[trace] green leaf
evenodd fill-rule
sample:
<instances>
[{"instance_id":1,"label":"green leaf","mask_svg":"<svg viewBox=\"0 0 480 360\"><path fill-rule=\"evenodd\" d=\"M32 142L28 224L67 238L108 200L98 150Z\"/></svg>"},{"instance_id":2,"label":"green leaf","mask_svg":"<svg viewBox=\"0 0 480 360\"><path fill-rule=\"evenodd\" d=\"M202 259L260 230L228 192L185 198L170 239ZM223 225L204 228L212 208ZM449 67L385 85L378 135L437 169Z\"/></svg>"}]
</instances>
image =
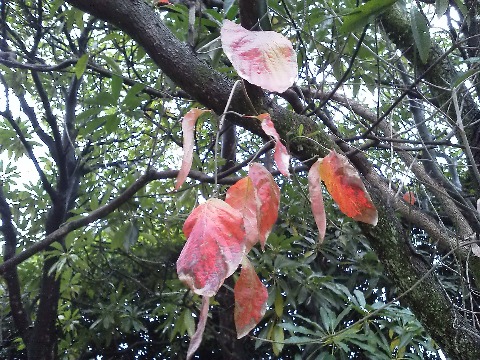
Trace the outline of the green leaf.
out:
<instances>
[{"instance_id":1,"label":"green leaf","mask_svg":"<svg viewBox=\"0 0 480 360\"><path fill-rule=\"evenodd\" d=\"M116 131L117 130L120 123L121 119L117 114L111 114L104 117L104 118L106 121L104 126L105 130L109 133L112 133Z\"/></svg>"},{"instance_id":2,"label":"green leaf","mask_svg":"<svg viewBox=\"0 0 480 360\"><path fill-rule=\"evenodd\" d=\"M423 15L416 7L412 7L410 14L411 27L416 47L422 63L427 63L430 51L431 43L430 38L429 27L427 21Z\"/></svg>"},{"instance_id":3,"label":"green leaf","mask_svg":"<svg viewBox=\"0 0 480 360\"><path fill-rule=\"evenodd\" d=\"M439 18L445 14L448 8L449 4L449 0L436 0L435 3L435 10L436 14Z\"/></svg>"},{"instance_id":4,"label":"green leaf","mask_svg":"<svg viewBox=\"0 0 480 360\"><path fill-rule=\"evenodd\" d=\"M339 30L343 34L347 34L353 31L366 25L371 22L373 18L379 15L395 3L398 0L371 0L362 5L358 7L349 9L349 13L343 17L343 23Z\"/></svg>"},{"instance_id":5,"label":"green leaf","mask_svg":"<svg viewBox=\"0 0 480 360\"><path fill-rule=\"evenodd\" d=\"M122 103L130 109L136 108L137 107L141 104L142 100L141 98L137 96L145 87L146 86L140 83L136 83L138 84L133 85L127 93Z\"/></svg>"},{"instance_id":6,"label":"green leaf","mask_svg":"<svg viewBox=\"0 0 480 360\"><path fill-rule=\"evenodd\" d=\"M139 235L139 230L135 223L132 221L128 223L125 233L123 241L123 248L127 251L129 251L131 247L132 246L137 242Z\"/></svg>"},{"instance_id":7,"label":"green leaf","mask_svg":"<svg viewBox=\"0 0 480 360\"><path fill-rule=\"evenodd\" d=\"M473 68L463 73L459 73L457 77L453 80L452 85L452 89L453 89L457 87L461 84L467 79L472 76L480 72L480 70L476 68Z\"/></svg>"},{"instance_id":8,"label":"green leaf","mask_svg":"<svg viewBox=\"0 0 480 360\"><path fill-rule=\"evenodd\" d=\"M115 100L111 93L104 92L100 92L95 96L84 101L88 104L91 104L103 106L109 106L114 104Z\"/></svg>"},{"instance_id":9,"label":"green leaf","mask_svg":"<svg viewBox=\"0 0 480 360\"><path fill-rule=\"evenodd\" d=\"M279 356L284 346L284 329L277 325L273 330L273 334L272 339L273 343L272 344L273 350L276 356Z\"/></svg>"},{"instance_id":10,"label":"green leaf","mask_svg":"<svg viewBox=\"0 0 480 360\"><path fill-rule=\"evenodd\" d=\"M281 317L283 313L284 305L283 297L279 288L277 286L276 294L274 302L274 307L276 315L280 318Z\"/></svg>"},{"instance_id":11,"label":"green leaf","mask_svg":"<svg viewBox=\"0 0 480 360\"><path fill-rule=\"evenodd\" d=\"M365 298L363 292L356 290L352 291L354 292L355 296L358 301L359 305L364 308L366 304Z\"/></svg>"},{"instance_id":12,"label":"green leaf","mask_svg":"<svg viewBox=\"0 0 480 360\"><path fill-rule=\"evenodd\" d=\"M78 60L74 68L75 74L78 80L79 80L84 73L86 69L88 63L89 55L87 54L83 54Z\"/></svg>"},{"instance_id":13,"label":"green leaf","mask_svg":"<svg viewBox=\"0 0 480 360\"><path fill-rule=\"evenodd\" d=\"M114 73L117 74L122 74L122 71L118 64L115 60L114 58L106 56L101 56L105 61L110 68L109 70Z\"/></svg>"},{"instance_id":14,"label":"green leaf","mask_svg":"<svg viewBox=\"0 0 480 360\"><path fill-rule=\"evenodd\" d=\"M114 75L111 80L111 94L114 99L118 102L123 83L123 79L121 77Z\"/></svg>"}]
</instances>

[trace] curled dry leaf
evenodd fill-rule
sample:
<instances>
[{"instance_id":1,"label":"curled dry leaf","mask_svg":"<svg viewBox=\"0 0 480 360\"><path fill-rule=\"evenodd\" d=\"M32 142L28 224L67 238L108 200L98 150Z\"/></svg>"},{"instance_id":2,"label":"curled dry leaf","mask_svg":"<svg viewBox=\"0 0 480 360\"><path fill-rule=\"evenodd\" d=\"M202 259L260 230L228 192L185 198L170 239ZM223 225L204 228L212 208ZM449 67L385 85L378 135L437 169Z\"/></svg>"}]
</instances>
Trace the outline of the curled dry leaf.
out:
<instances>
[{"instance_id":1,"label":"curled dry leaf","mask_svg":"<svg viewBox=\"0 0 480 360\"><path fill-rule=\"evenodd\" d=\"M309 195L311 203L312 212L319 232L319 243L322 243L325 237L326 229L326 217L323 199L321 183L320 172L320 167L321 161L317 160L312 166L309 171L308 175Z\"/></svg>"},{"instance_id":2,"label":"curled dry leaf","mask_svg":"<svg viewBox=\"0 0 480 360\"><path fill-rule=\"evenodd\" d=\"M339 154L332 150L326 157L321 160L320 169L320 175L333 199L338 205L342 212L355 220L370 224L376 226L378 219L378 213L357 171L344 155Z\"/></svg>"},{"instance_id":3,"label":"curled dry leaf","mask_svg":"<svg viewBox=\"0 0 480 360\"><path fill-rule=\"evenodd\" d=\"M205 296L214 296L226 278L236 270L242 259L245 248L245 232L241 213L223 201L215 198L208 200L193 210L185 222L183 229L187 241L177 261L177 273L179 278L197 294Z\"/></svg>"},{"instance_id":4,"label":"curled dry leaf","mask_svg":"<svg viewBox=\"0 0 480 360\"><path fill-rule=\"evenodd\" d=\"M188 111L185 115L182 120L183 144L183 156L181 168L177 176L176 181L175 190L178 190L184 182L190 171L193 159L194 135L194 131L197 119L205 112L209 112L211 110L204 110L195 108Z\"/></svg>"},{"instance_id":5,"label":"curled dry leaf","mask_svg":"<svg viewBox=\"0 0 480 360\"><path fill-rule=\"evenodd\" d=\"M241 77L251 83L261 87L267 90L281 93L287 90L293 83L297 75L298 69L295 52L291 43L287 38L280 34L272 31L250 31L231 21L225 20L221 29L221 40L224 51L235 69Z\"/></svg>"},{"instance_id":6,"label":"curled dry leaf","mask_svg":"<svg viewBox=\"0 0 480 360\"><path fill-rule=\"evenodd\" d=\"M244 224L246 235L245 239L246 245L246 253L259 241L259 217L260 203L251 179L249 176L243 178L229 188L226 194L225 202L230 205L241 213L243 217Z\"/></svg>"},{"instance_id":7,"label":"curled dry leaf","mask_svg":"<svg viewBox=\"0 0 480 360\"><path fill-rule=\"evenodd\" d=\"M284 176L289 177L290 175L288 168L290 159L290 156L286 148L281 141L279 135L276 130L269 114L267 113L256 116L261 122L261 126L264 132L268 135L273 137L275 141L275 146L274 159L277 166L279 170Z\"/></svg>"},{"instance_id":8,"label":"curled dry leaf","mask_svg":"<svg viewBox=\"0 0 480 360\"><path fill-rule=\"evenodd\" d=\"M237 338L241 338L248 334L260 321L263 317L265 313L267 305L268 293L265 286L258 277L253 266L246 256L242 261L242 269L239 277L235 285L234 290L235 303L234 318L237 334Z\"/></svg>"},{"instance_id":9,"label":"curled dry leaf","mask_svg":"<svg viewBox=\"0 0 480 360\"><path fill-rule=\"evenodd\" d=\"M262 165L257 163L256 163L254 163L250 166L248 175L251 179L256 190L257 196L260 202L259 221L259 240L263 248L273 226L277 220L280 200L280 190L269 171Z\"/></svg>"},{"instance_id":10,"label":"curled dry leaf","mask_svg":"<svg viewBox=\"0 0 480 360\"><path fill-rule=\"evenodd\" d=\"M187 355L186 360L190 360L193 356L195 352L199 347L201 343L207 320L208 316L209 302L209 297L203 295L202 303L199 316L199 320L196 331L192 337L187 351Z\"/></svg>"}]
</instances>

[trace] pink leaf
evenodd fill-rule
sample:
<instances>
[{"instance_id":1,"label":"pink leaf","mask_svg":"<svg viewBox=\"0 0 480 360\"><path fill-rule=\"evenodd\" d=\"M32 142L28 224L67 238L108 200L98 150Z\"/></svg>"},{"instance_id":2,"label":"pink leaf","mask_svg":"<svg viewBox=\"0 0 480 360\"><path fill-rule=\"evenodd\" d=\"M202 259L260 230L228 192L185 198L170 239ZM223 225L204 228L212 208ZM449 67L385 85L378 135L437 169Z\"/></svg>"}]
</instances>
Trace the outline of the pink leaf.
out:
<instances>
[{"instance_id":1,"label":"pink leaf","mask_svg":"<svg viewBox=\"0 0 480 360\"><path fill-rule=\"evenodd\" d=\"M183 229L187 241L177 261L177 272L179 279L187 285L197 294L205 296L214 296L223 283L224 279L232 274L241 262L245 248L245 233L242 214L223 201L215 198L207 201L193 210L185 222Z\"/></svg>"},{"instance_id":2,"label":"pink leaf","mask_svg":"<svg viewBox=\"0 0 480 360\"><path fill-rule=\"evenodd\" d=\"M222 46L227 56L235 69L242 78L250 82L267 90L281 93L287 90L293 83L296 77L298 70L295 52L290 41L281 34L271 31L250 31L231 21L225 20L221 29L221 36Z\"/></svg>"},{"instance_id":3,"label":"pink leaf","mask_svg":"<svg viewBox=\"0 0 480 360\"><path fill-rule=\"evenodd\" d=\"M195 332L191 339L188 349L187 354L187 360L190 360L200 345L202 340L208 316L209 302L209 297L203 295L201 308L199 317L199 321Z\"/></svg>"},{"instance_id":4,"label":"pink leaf","mask_svg":"<svg viewBox=\"0 0 480 360\"><path fill-rule=\"evenodd\" d=\"M320 160L317 160L312 166L309 171L308 175L309 193L311 204L312 211L319 233L319 243L322 243L324 239L326 231L326 217L323 199L321 183L320 172Z\"/></svg>"},{"instance_id":5,"label":"pink leaf","mask_svg":"<svg viewBox=\"0 0 480 360\"><path fill-rule=\"evenodd\" d=\"M256 190L258 198L260 202L259 221L259 234L260 238L259 240L263 248L270 232L277 219L280 200L280 190L269 171L262 165L254 162L250 167L248 176L250 177Z\"/></svg>"},{"instance_id":6,"label":"pink leaf","mask_svg":"<svg viewBox=\"0 0 480 360\"><path fill-rule=\"evenodd\" d=\"M256 116L261 122L261 126L264 132L268 135L273 137L275 141L275 148L274 159L277 166L279 170L284 176L289 177L290 175L288 168L290 159L290 156L286 148L282 143L269 114L267 113Z\"/></svg>"},{"instance_id":7,"label":"pink leaf","mask_svg":"<svg viewBox=\"0 0 480 360\"><path fill-rule=\"evenodd\" d=\"M259 213L260 205L252 180L247 176L236 183L228 189L226 196L225 202L230 205L241 213L243 217L246 235L245 241L246 243L246 253L259 241Z\"/></svg>"},{"instance_id":8,"label":"pink leaf","mask_svg":"<svg viewBox=\"0 0 480 360\"><path fill-rule=\"evenodd\" d=\"M260 321L263 317L265 313L267 305L268 293L265 286L258 277L253 266L245 256L242 262L242 269L239 277L235 285L234 290L235 303L234 318L237 334L237 338L240 339L249 333Z\"/></svg>"},{"instance_id":9,"label":"pink leaf","mask_svg":"<svg viewBox=\"0 0 480 360\"><path fill-rule=\"evenodd\" d=\"M344 155L339 154L332 150L325 158L321 159L320 170L320 175L333 199L338 205L341 211L346 215L357 221L364 222L376 226L378 219L378 213L357 171Z\"/></svg>"},{"instance_id":10,"label":"pink leaf","mask_svg":"<svg viewBox=\"0 0 480 360\"><path fill-rule=\"evenodd\" d=\"M178 190L185 180L191 168L193 157L194 135L194 131L196 122L199 117L205 112L210 110L204 110L195 108L188 111L185 115L182 120L183 144L183 158L181 168L177 176L176 181L175 190Z\"/></svg>"}]
</instances>

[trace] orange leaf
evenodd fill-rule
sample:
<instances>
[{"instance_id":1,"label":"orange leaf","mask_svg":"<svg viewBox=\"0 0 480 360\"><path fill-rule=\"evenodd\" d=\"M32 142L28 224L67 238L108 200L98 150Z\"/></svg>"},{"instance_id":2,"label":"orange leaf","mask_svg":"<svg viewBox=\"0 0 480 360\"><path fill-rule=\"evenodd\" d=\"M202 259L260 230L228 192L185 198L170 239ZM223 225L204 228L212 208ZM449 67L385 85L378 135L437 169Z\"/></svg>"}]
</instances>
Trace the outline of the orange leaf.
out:
<instances>
[{"instance_id":1,"label":"orange leaf","mask_svg":"<svg viewBox=\"0 0 480 360\"><path fill-rule=\"evenodd\" d=\"M194 132L196 121L204 112L211 111L194 108L189 111L185 115L182 120L183 144L183 158L181 168L177 176L176 181L175 190L178 190L185 180L191 168L193 157L194 136Z\"/></svg>"},{"instance_id":2,"label":"orange leaf","mask_svg":"<svg viewBox=\"0 0 480 360\"><path fill-rule=\"evenodd\" d=\"M251 83L270 91L275 91L280 93L286 91L293 83L297 75L298 69L296 57L292 44L287 38L280 34L272 31L250 31L231 21L225 20L221 29L221 36L222 46L225 53L240 76Z\"/></svg>"},{"instance_id":3,"label":"orange leaf","mask_svg":"<svg viewBox=\"0 0 480 360\"><path fill-rule=\"evenodd\" d=\"M261 122L261 126L264 132L268 135L273 137L275 141L275 148L274 159L277 166L279 170L284 176L289 177L290 175L288 168L290 159L290 156L286 148L281 141L279 136L276 130L269 114L267 113L256 116Z\"/></svg>"},{"instance_id":4,"label":"orange leaf","mask_svg":"<svg viewBox=\"0 0 480 360\"><path fill-rule=\"evenodd\" d=\"M215 198L207 201L193 210L185 222L183 229L187 241L177 261L177 273L179 278L197 294L205 296L211 296L215 295L225 279L233 273L241 262L245 248L245 232L241 213L223 201Z\"/></svg>"},{"instance_id":5,"label":"orange leaf","mask_svg":"<svg viewBox=\"0 0 480 360\"><path fill-rule=\"evenodd\" d=\"M324 239L326 231L326 217L323 199L321 183L320 172L320 160L317 160L312 166L309 171L308 175L309 193L311 204L312 211L319 233L319 243L322 243Z\"/></svg>"},{"instance_id":6,"label":"orange leaf","mask_svg":"<svg viewBox=\"0 0 480 360\"><path fill-rule=\"evenodd\" d=\"M321 160L320 169L320 175L333 199L338 205L341 211L346 215L357 221L364 222L376 226L378 219L377 210L373 204L357 171L344 155L339 154L332 150L326 157Z\"/></svg>"},{"instance_id":7,"label":"orange leaf","mask_svg":"<svg viewBox=\"0 0 480 360\"><path fill-rule=\"evenodd\" d=\"M410 192L406 192L403 196L403 200L410 204L410 205L414 205L416 201L416 199L413 192L409 191Z\"/></svg>"},{"instance_id":8,"label":"orange leaf","mask_svg":"<svg viewBox=\"0 0 480 360\"><path fill-rule=\"evenodd\" d=\"M234 317L237 334L237 338L240 339L249 333L259 322L263 317L265 313L267 305L268 293L265 286L258 277L253 266L250 262L247 257L244 257L242 264L242 269L239 277L235 285L234 290L235 304Z\"/></svg>"},{"instance_id":9,"label":"orange leaf","mask_svg":"<svg viewBox=\"0 0 480 360\"><path fill-rule=\"evenodd\" d=\"M260 202L259 221L259 240L263 248L270 232L277 219L280 200L280 190L269 171L262 165L254 162L250 167L248 176L250 177L256 190L258 198Z\"/></svg>"},{"instance_id":10,"label":"orange leaf","mask_svg":"<svg viewBox=\"0 0 480 360\"><path fill-rule=\"evenodd\" d=\"M247 176L239 181L229 188L226 194L225 202L237 210L242 214L245 228L246 236L245 240L246 244L246 253L259 241L259 215L260 203L256 195L256 192L251 179Z\"/></svg>"},{"instance_id":11,"label":"orange leaf","mask_svg":"<svg viewBox=\"0 0 480 360\"><path fill-rule=\"evenodd\" d=\"M208 316L209 302L209 297L205 296L202 299L202 304L200 312L198 325L196 331L192 337L188 348L186 360L190 360L200 345L202 340Z\"/></svg>"}]
</instances>

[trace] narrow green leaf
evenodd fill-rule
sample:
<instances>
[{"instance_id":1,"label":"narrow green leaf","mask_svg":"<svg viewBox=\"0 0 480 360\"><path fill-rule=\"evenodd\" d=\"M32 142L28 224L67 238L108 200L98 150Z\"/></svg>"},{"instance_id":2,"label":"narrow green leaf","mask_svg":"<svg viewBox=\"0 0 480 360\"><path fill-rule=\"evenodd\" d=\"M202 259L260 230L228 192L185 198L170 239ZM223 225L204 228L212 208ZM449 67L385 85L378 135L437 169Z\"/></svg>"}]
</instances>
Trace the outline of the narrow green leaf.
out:
<instances>
[{"instance_id":1,"label":"narrow green leaf","mask_svg":"<svg viewBox=\"0 0 480 360\"><path fill-rule=\"evenodd\" d=\"M365 307L366 303L365 298L363 292L362 292L358 290L354 290L354 294L358 302L361 307Z\"/></svg>"},{"instance_id":2,"label":"narrow green leaf","mask_svg":"<svg viewBox=\"0 0 480 360\"><path fill-rule=\"evenodd\" d=\"M448 8L449 4L449 0L436 0L435 3L435 10L436 14L439 18L445 14Z\"/></svg>"},{"instance_id":3,"label":"narrow green leaf","mask_svg":"<svg viewBox=\"0 0 480 360\"><path fill-rule=\"evenodd\" d=\"M358 7L349 9L349 13L346 14L343 18L343 23L339 30L343 34L347 34L353 31L366 25L371 22L373 18L377 16L386 10L398 0L371 0Z\"/></svg>"},{"instance_id":4,"label":"narrow green leaf","mask_svg":"<svg viewBox=\"0 0 480 360\"><path fill-rule=\"evenodd\" d=\"M427 63L430 51L431 43L430 38L429 27L427 21L423 15L416 7L412 7L410 14L410 19L412 32L417 50L422 63Z\"/></svg>"},{"instance_id":5,"label":"narrow green leaf","mask_svg":"<svg viewBox=\"0 0 480 360\"><path fill-rule=\"evenodd\" d=\"M123 84L123 80L121 77L114 75L113 77L112 75L110 86L111 84L111 94L117 103L118 101Z\"/></svg>"},{"instance_id":6,"label":"narrow green leaf","mask_svg":"<svg viewBox=\"0 0 480 360\"><path fill-rule=\"evenodd\" d=\"M276 315L280 318L283 315L284 305L283 297L279 288L277 286L277 289L274 303L274 307Z\"/></svg>"},{"instance_id":7,"label":"narrow green leaf","mask_svg":"<svg viewBox=\"0 0 480 360\"><path fill-rule=\"evenodd\" d=\"M139 235L139 230L135 223L133 221L129 222L126 230L125 233L123 241L123 247L125 251L129 251L131 247L132 246L137 242Z\"/></svg>"},{"instance_id":8,"label":"narrow green leaf","mask_svg":"<svg viewBox=\"0 0 480 360\"><path fill-rule=\"evenodd\" d=\"M452 89L456 88L458 86L464 82L465 80L474 75L480 72L480 70L476 68L473 68L465 72L458 74L458 76L453 80L452 85Z\"/></svg>"},{"instance_id":9,"label":"narrow green leaf","mask_svg":"<svg viewBox=\"0 0 480 360\"><path fill-rule=\"evenodd\" d=\"M272 341L273 341L272 345L274 353L277 357L282 352L284 345L284 329L277 325L274 329L273 332Z\"/></svg>"},{"instance_id":10,"label":"narrow green leaf","mask_svg":"<svg viewBox=\"0 0 480 360\"><path fill-rule=\"evenodd\" d=\"M83 54L78 60L76 64L74 69L77 79L80 79L81 77L84 73L86 69L88 63L89 55L87 54Z\"/></svg>"}]
</instances>

